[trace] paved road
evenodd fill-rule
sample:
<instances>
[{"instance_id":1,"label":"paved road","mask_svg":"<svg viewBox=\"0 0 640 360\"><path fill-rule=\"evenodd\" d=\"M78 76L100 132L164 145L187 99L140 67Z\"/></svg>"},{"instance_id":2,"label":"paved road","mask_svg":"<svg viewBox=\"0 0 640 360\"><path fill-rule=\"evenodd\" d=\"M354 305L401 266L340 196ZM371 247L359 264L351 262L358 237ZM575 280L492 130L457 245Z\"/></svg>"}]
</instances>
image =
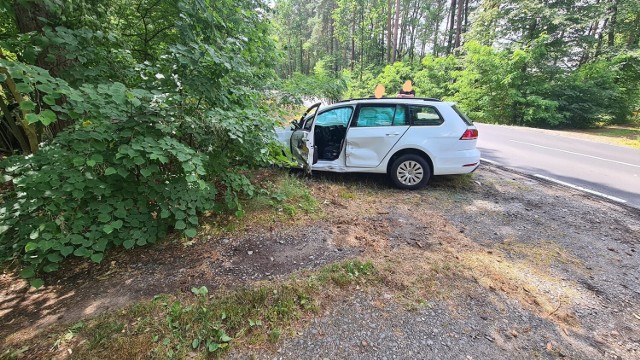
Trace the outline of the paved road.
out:
<instances>
[{"instance_id":1,"label":"paved road","mask_svg":"<svg viewBox=\"0 0 640 360\"><path fill-rule=\"evenodd\" d=\"M479 133L478 147L482 153L482 158L541 177L548 178L602 194L640 209L640 150L568 137L537 129L483 124L476 123Z\"/></svg>"}]
</instances>

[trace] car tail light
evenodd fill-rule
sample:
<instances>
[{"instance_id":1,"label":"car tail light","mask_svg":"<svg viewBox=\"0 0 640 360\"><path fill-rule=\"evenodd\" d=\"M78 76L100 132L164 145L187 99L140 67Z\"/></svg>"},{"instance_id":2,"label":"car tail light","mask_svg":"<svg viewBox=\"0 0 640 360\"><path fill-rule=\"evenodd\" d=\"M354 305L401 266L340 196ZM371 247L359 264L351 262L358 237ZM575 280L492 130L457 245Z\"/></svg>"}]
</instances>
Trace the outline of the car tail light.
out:
<instances>
[{"instance_id":1,"label":"car tail light","mask_svg":"<svg viewBox=\"0 0 640 360\"><path fill-rule=\"evenodd\" d=\"M462 135L460 139L461 140L473 140L478 138L478 130L476 129L467 129Z\"/></svg>"}]
</instances>

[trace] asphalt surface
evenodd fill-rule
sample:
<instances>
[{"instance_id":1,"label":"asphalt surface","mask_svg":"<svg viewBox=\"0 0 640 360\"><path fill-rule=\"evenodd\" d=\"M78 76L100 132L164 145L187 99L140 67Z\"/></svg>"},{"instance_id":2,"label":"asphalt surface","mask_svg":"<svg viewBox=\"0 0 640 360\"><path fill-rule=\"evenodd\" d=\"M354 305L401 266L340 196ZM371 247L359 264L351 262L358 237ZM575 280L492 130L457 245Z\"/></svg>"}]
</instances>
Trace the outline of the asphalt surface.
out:
<instances>
[{"instance_id":1,"label":"asphalt surface","mask_svg":"<svg viewBox=\"0 0 640 360\"><path fill-rule=\"evenodd\" d=\"M476 123L479 133L478 145L483 159L539 177L572 186L640 209L640 150L568 137L538 129Z\"/></svg>"}]
</instances>

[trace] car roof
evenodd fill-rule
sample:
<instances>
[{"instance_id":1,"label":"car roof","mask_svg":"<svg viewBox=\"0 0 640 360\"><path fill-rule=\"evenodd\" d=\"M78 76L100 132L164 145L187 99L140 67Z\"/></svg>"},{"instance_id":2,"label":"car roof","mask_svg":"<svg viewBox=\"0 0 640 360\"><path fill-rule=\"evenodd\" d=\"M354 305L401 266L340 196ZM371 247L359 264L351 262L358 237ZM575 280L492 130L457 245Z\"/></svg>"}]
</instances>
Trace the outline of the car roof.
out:
<instances>
[{"instance_id":1,"label":"car roof","mask_svg":"<svg viewBox=\"0 0 640 360\"><path fill-rule=\"evenodd\" d=\"M353 102L374 102L381 101L386 103L389 102L412 102L416 101L419 102L423 101L434 102L442 102L442 100L435 98L411 97L383 97L381 98L370 97L366 98L358 98L343 100L336 103Z\"/></svg>"},{"instance_id":2,"label":"car roof","mask_svg":"<svg viewBox=\"0 0 640 360\"><path fill-rule=\"evenodd\" d=\"M422 105L426 104L435 106L450 105L454 103L445 102L436 98L426 98L416 97L412 98L398 97L387 97L377 98L372 97L368 98L356 98L339 101L328 105L322 106L322 110L327 110L331 108L347 105L370 104L405 104Z\"/></svg>"}]
</instances>

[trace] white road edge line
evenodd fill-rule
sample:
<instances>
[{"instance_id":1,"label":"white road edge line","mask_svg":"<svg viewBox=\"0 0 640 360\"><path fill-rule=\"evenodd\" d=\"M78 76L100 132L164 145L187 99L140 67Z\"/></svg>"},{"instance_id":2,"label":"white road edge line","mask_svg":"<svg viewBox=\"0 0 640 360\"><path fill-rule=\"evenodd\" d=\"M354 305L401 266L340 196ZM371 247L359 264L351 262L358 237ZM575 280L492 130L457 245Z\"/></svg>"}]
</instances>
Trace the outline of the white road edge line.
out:
<instances>
[{"instance_id":1,"label":"white road edge line","mask_svg":"<svg viewBox=\"0 0 640 360\"><path fill-rule=\"evenodd\" d=\"M480 158L481 162L484 162L495 165L501 165L498 162L491 160L483 158Z\"/></svg>"},{"instance_id":2,"label":"white road edge line","mask_svg":"<svg viewBox=\"0 0 640 360\"><path fill-rule=\"evenodd\" d=\"M546 149L559 151L562 152L591 158L599 160L611 162L624 165L633 167L640 168L640 165L637 165L619 161L608 159L590 155L574 152L560 149L556 148L548 147L531 143L514 140L510 139L509 141L522 144L533 146Z\"/></svg>"},{"instance_id":3,"label":"white road edge line","mask_svg":"<svg viewBox=\"0 0 640 360\"><path fill-rule=\"evenodd\" d=\"M562 185L570 187L574 189L592 194L597 196L606 198L613 201L621 203L626 203L627 201L616 197L605 194L595 191L578 186L570 183L565 182L545 176L538 174L533 174L533 176L539 178L556 183Z\"/></svg>"}]
</instances>

